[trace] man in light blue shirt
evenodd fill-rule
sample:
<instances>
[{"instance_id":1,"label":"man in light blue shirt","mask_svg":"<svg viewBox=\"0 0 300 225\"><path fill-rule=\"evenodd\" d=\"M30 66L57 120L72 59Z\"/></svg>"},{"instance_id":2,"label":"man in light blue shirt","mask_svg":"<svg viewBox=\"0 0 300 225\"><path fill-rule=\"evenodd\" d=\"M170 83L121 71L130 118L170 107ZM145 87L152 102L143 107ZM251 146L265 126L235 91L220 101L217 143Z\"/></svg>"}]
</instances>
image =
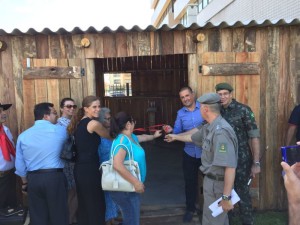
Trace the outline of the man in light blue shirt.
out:
<instances>
[{"instance_id":1,"label":"man in light blue shirt","mask_svg":"<svg viewBox=\"0 0 300 225\"><path fill-rule=\"evenodd\" d=\"M52 104L46 102L35 105L34 111L35 121L34 125L19 135L17 140L16 155L16 174L20 176L22 180L22 190L26 191L28 185L28 196L31 225L68 225L67 192L66 179L63 173L64 162L59 157L63 145L67 137L66 129L62 126L56 125L57 119L57 113Z\"/></svg>"},{"instance_id":2,"label":"man in light blue shirt","mask_svg":"<svg viewBox=\"0 0 300 225\"><path fill-rule=\"evenodd\" d=\"M199 168L201 165L201 157L202 149L194 144L186 141L183 154L183 171L185 183L186 207L186 212L183 218L183 222L191 222L194 214L196 210L196 202L198 190L198 176ZM180 89L179 94L181 100L184 107L177 111L177 116L173 130L173 133L176 134L182 133L193 129L199 126L203 121L200 111L200 103L195 101L195 97L194 93L190 87L184 87ZM172 129L168 130L171 131Z\"/></svg>"}]
</instances>

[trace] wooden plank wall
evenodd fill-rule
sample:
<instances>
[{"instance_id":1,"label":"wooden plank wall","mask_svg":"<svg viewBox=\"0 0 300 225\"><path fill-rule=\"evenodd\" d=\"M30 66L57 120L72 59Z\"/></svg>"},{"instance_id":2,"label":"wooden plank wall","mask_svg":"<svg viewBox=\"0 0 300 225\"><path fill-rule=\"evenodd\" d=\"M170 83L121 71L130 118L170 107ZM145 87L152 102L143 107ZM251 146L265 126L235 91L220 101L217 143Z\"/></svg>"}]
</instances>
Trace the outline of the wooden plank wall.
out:
<instances>
[{"instance_id":1,"label":"wooden plank wall","mask_svg":"<svg viewBox=\"0 0 300 225\"><path fill-rule=\"evenodd\" d=\"M23 82L24 104L24 127L27 128L33 125L34 121L33 110L35 104L43 102L49 102L53 103L57 111L59 111L59 104L61 100L66 97L70 97L74 99L77 105L82 101L83 92L82 83L82 78L76 79L24 79ZM55 67L58 66L63 67L67 67L73 63L71 59L69 63L67 59L56 60L58 59L33 59L30 66L33 67L47 67L51 66Z\"/></svg>"},{"instance_id":2,"label":"wooden plank wall","mask_svg":"<svg viewBox=\"0 0 300 225\"><path fill-rule=\"evenodd\" d=\"M220 82L226 82L231 83L234 88L234 96L237 100L250 106L255 113L261 132L262 173L252 186L252 192L254 196L254 204L260 209L281 209L286 208L286 195L281 176L281 170L280 163L281 159L280 148L284 143L284 138L287 127L287 121L291 111L297 103L297 96L300 77L299 43L300 39L299 27L295 26L285 27L250 28L198 30L206 36L204 41L197 44L197 61L198 65L207 63L250 62L259 62L260 66L260 75L252 75L200 76L198 84L198 95L207 92L214 91L214 86Z\"/></svg>"},{"instance_id":3,"label":"wooden plank wall","mask_svg":"<svg viewBox=\"0 0 300 225\"><path fill-rule=\"evenodd\" d=\"M216 83L225 81L231 83L235 89L234 96L240 101L251 106L259 123L261 131L262 169L263 171L256 184L259 185L259 197L258 208L263 209L281 209L286 207L285 193L280 174L281 170L279 165L280 159L279 147L283 144L284 135L287 128L287 120L291 111L297 102L297 96L300 79L300 34L299 25L287 26L257 27L246 28L244 27L220 29L216 28L208 29L174 31L140 32L94 34L66 35L38 35L0 36L8 45L6 51L0 52L0 102L9 102L15 104L9 111L8 125L11 129L15 137L29 125L29 116L32 112L32 106L23 103L30 101L34 102L49 99L57 104L59 97L67 95L73 96L79 105L83 96L94 93L93 62L86 59L100 58L131 57L153 55L182 54L188 54L189 84L197 91L197 95L213 91ZM38 65L79 66L85 68L85 73L82 79L58 80L23 81L23 71L25 58L40 59L40 61L33 61ZM198 71L198 66L205 63L246 62L256 62L260 62L260 75L253 75L201 76ZM194 35L201 31L205 36L205 40L196 44L192 41ZM88 49L81 47L80 41L84 36L91 41L91 45Z\"/></svg>"}]
</instances>

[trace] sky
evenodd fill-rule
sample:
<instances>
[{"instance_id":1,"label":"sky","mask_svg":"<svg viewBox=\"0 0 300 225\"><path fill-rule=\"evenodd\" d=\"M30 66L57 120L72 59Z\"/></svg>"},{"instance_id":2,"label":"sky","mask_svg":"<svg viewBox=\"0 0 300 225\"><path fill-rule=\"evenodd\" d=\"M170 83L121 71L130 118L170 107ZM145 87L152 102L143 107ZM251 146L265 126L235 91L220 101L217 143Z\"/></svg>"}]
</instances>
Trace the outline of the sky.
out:
<instances>
[{"instance_id":1,"label":"sky","mask_svg":"<svg viewBox=\"0 0 300 225\"><path fill-rule=\"evenodd\" d=\"M26 32L29 28L33 28L37 31L41 31L45 28L49 28L53 31L56 31L60 28L64 28L69 31L76 27L85 30L92 25L99 30L106 26L114 30L122 25L127 29L131 29L134 25L138 25L141 28L145 28L149 25L151 25L151 18L153 11L150 7L151 0L0 0L1 11L0 14L0 29L10 32L16 28L24 32Z\"/></svg>"}]
</instances>

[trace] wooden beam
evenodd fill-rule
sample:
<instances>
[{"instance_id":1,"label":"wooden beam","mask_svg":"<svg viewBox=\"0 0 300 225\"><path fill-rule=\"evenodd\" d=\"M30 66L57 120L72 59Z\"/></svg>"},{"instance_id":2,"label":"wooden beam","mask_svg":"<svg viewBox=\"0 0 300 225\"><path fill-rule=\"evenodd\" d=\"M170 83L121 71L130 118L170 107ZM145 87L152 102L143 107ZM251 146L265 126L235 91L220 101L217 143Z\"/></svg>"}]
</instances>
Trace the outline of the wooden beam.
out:
<instances>
[{"instance_id":1,"label":"wooden beam","mask_svg":"<svg viewBox=\"0 0 300 225\"><path fill-rule=\"evenodd\" d=\"M81 68L77 66L72 66L74 67L40 67L28 68L23 71L24 77L23 75L23 79L63 79L70 78L68 79L77 78L77 79L81 78Z\"/></svg>"},{"instance_id":2,"label":"wooden beam","mask_svg":"<svg viewBox=\"0 0 300 225\"><path fill-rule=\"evenodd\" d=\"M204 75L241 75L239 74L247 75L245 74L251 75L255 75L260 74L260 70L259 65L258 63L222 63L218 64L211 64L201 65L198 71Z\"/></svg>"}]
</instances>

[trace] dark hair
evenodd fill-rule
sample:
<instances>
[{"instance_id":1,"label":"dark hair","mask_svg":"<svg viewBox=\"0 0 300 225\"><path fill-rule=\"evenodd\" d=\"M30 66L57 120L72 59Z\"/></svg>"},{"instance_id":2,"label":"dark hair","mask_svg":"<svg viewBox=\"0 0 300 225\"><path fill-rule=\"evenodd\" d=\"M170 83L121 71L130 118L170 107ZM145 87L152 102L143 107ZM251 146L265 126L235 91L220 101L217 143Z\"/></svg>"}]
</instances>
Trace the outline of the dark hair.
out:
<instances>
[{"instance_id":1,"label":"dark hair","mask_svg":"<svg viewBox=\"0 0 300 225\"><path fill-rule=\"evenodd\" d=\"M83 117L85 113L84 111L84 107L90 107L93 102L99 100L100 102L100 98L96 96L87 96L83 99L82 103L82 107L78 109L77 113L74 115L73 115L70 123L68 127L67 128L69 134L73 134L76 129L79 122Z\"/></svg>"},{"instance_id":2,"label":"dark hair","mask_svg":"<svg viewBox=\"0 0 300 225\"><path fill-rule=\"evenodd\" d=\"M44 115L50 115L51 111L50 107L51 107L55 106L51 103L47 102L43 102L43 103L36 104L34 108L34 113L35 121L38 120L39 120L43 119Z\"/></svg>"},{"instance_id":3,"label":"dark hair","mask_svg":"<svg viewBox=\"0 0 300 225\"><path fill-rule=\"evenodd\" d=\"M186 86L182 87L179 91L179 93L185 90L187 90L191 93L193 93L193 92L192 88L188 86Z\"/></svg>"},{"instance_id":4,"label":"dark hair","mask_svg":"<svg viewBox=\"0 0 300 225\"><path fill-rule=\"evenodd\" d=\"M60 108L63 108L65 104L66 101L71 101L76 102L71 98L66 97L68 98L63 98L60 103Z\"/></svg>"},{"instance_id":5,"label":"dark hair","mask_svg":"<svg viewBox=\"0 0 300 225\"><path fill-rule=\"evenodd\" d=\"M115 116L111 118L110 131L110 135L114 138L122 131L123 131L128 121L132 122L133 121L132 116L125 112L118 112Z\"/></svg>"}]
</instances>

